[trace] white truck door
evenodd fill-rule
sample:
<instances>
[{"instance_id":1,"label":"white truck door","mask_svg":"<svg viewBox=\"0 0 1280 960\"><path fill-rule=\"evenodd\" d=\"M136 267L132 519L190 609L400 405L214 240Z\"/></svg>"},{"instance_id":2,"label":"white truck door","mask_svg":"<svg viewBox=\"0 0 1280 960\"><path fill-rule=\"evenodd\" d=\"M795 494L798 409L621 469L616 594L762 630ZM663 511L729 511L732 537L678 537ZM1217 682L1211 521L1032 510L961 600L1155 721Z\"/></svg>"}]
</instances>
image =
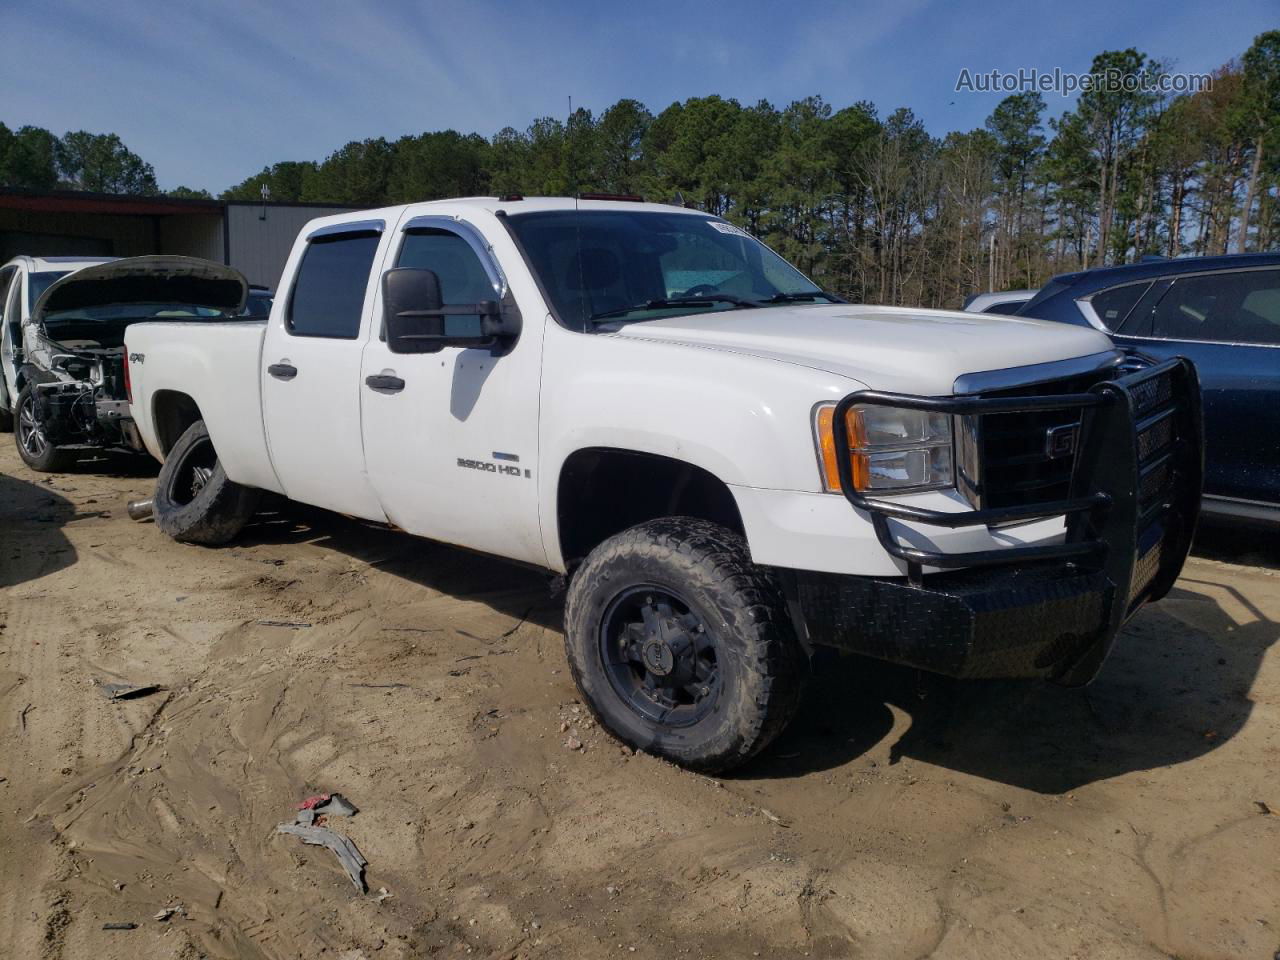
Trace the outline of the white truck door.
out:
<instances>
[{"instance_id":1,"label":"white truck door","mask_svg":"<svg viewBox=\"0 0 1280 960\"><path fill-rule=\"evenodd\" d=\"M537 475L538 407L543 316L525 316L521 337L505 353L495 356L490 350L445 347L437 353L393 354L382 335L381 284L376 294L375 324L365 348L361 380L363 432L368 473L388 520L412 533L539 565L547 563L538 520ZM430 216L407 219L392 243L387 266L427 268L437 273L444 303L455 305L502 299L508 281L480 232L466 222L447 217Z\"/></svg>"},{"instance_id":2,"label":"white truck door","mask_svg":"<svg viewBox=\"0 0 1280 960\"><path fill-rule=\"evenodd\" d=\"M370 320L374 290L385 243L384 221L370 220L331 225L317 229L294 251L283 275L293 282L275 301L262 347L262 407L271 462L287 497L366 519L385 519L365 473L360 428L361 379L360 372L362 345Z\"/></svg>"}]
</instances>

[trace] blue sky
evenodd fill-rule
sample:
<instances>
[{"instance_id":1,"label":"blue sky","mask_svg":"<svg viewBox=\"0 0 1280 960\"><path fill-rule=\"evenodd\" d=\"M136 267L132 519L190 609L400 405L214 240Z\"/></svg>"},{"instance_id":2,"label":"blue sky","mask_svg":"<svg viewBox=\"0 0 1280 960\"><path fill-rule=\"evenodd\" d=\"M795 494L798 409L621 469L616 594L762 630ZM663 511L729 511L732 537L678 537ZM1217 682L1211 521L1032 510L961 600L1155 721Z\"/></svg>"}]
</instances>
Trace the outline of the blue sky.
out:
<instances>
[{"instance_id":1,"label":"blue sky","mask_svg":"<svg viewBox=\"0 0 1280 960\"><path fill-rule=\"evenodd\" d=\"M816 93L838 108L866 98L885 114L902 105L913 108L934 134L980 125L1000 95L954 92L959 72L1032 68L1084 72L1095 52L1133 46L1186 72L1209 71L1243 52L1257 33L1280 26L1277 0L1236 0L1227 4L1175 0L1154 5L1088 0L1010 4L907 0L891 3L670 2L506 3L479 0L455 4L321 0L294 3L164 0L46 0L7 6L0 70L4 123L119 133L126 143L154 165L162 188L184 183L216 192L278 160L318 159L349 140L450 128L490 135L507 125L523 128L536 116L564 116L568 98L598 113L621 97L635 97L657 112L677 99L716 93L748 103L764 98L778 105ZM1051 111L1070 104L1050 94Z\"/></svg>"}]
</instances>

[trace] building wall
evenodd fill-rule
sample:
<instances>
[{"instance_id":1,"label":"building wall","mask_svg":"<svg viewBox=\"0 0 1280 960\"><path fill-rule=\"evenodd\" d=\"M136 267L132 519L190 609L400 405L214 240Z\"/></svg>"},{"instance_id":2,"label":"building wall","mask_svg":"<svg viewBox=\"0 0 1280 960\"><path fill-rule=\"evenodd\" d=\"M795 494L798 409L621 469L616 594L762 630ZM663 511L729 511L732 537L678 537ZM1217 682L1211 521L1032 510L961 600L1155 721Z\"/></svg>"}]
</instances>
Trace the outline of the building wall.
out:
<instances>
[{"instance_id":1,"label":"building wall","mask_svg":"<svg viewBox=\"0 0 1280 960\"><path fill-rule=\"evenodd\" d=\"M157 218L41 212L0 208L0 263L18 254L56 256L134 256L155 252Z\"/></svg>"},{"instance_id":2,"label":"building wall","mask_svg":"<svg viewBox=\"0 0 1280 960\"><path fill-rule=\"evenodd\" d=\"M15 255L111 256L126 257L158 253L194 256L229 263L247 276L249 282L275 288L296 236L311 219L351 209L337 206L266 205L264 217L262 204L232 203L226 206L224 238L224 216L217 210L157 215L122 213L51 212L0 207L0 264Z\"/></svg>"},{"instance_id":3,"label":"building wall","mask_svg":"<svg viewBox=\"0 0 1280 960\"><path fill-rule=\"evenodd\" d=\"M223 222L220 216L203 214L199 215L175 215L160 218L160 253L191 256L222 262L224 253Z\"/></svg>"},{"instance_id":4,"label":"building wall","mask_svg":"<svg viewBox=\"0 0 1280 960\"><path fill-rule=\"evenodd\" d=\"M201 257L221 261L223 257L222 218L216 212L161 216L73 213L0 209L0 263L20 254L39 256L110 256L125 257L161 253Z\"/></svg>"},{"instance_id":5,"label":"building wall","mask_svg":"<svg viewBox=\"0 0 1280 960\"><path fill-rule=\"evenodd\" d=\"M227 206L229 264L244 273L250 283L276 288L295 239L306 223L315 218L343 212L351 208L342 207L267 205L264 212L262 204L246 203L232 203ZM223 259L221 254L213 259Z\"/></svg>"}]
</instances>

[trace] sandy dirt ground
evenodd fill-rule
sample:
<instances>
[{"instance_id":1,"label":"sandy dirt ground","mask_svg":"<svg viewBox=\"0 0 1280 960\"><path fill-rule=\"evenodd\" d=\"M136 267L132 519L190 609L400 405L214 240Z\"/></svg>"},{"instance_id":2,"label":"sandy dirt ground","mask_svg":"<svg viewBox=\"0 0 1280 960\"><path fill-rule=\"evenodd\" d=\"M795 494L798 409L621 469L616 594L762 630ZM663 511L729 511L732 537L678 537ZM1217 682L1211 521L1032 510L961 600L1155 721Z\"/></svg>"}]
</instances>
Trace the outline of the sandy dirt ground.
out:
<instances>
[{"instance_id":1,"label":"sandy dirt ground","mask_svg":"<svg viewBox=\"0 0 1280 960\"><path fill-rule=\"evenodd\" d=\"M111 458L48 477L25 470L5 436L0 464L0 956L52 960L182 958L635 957L646 958L1271 958L1280 945L1280 549L1275 536L1217 533L1206 538L1171 597L1134 620L1098 680L1084 691L1025 684L951 684L852 658L822 660L800 720L765 756L734 777L711 779L623 749L588 721L563 663L560 604L539 574L288 503L272 503L236 544L216 550L180 545L126 516L125 501L150 493L153 465ZM335 825L367 856L369 893L359 895L328 851L274 831L303 797L339 790L362 812ZM159 692L118 703L104 697L102 683L158 683Z\"/></svg>"}]
</instances>

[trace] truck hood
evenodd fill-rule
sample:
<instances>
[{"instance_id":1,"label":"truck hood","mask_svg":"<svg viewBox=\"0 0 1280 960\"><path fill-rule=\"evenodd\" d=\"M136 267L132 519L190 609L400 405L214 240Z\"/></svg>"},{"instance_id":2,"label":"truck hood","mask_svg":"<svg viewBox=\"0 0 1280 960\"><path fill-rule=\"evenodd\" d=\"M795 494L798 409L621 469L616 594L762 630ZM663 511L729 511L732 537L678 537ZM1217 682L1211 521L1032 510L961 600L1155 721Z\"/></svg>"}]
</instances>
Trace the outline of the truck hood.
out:
<instances>
[{"instance_id":1,"label":"truck hood","mask_svg":"<svg viewBox=\"0 0 1280 960\"><path fill-rule=\"evenodd\" d=\"M144 256L117 260L83 268L60 279L47 288L32 309L31 323L42 324L47 314L65 311L126 304L180 304L217 310L233 315L242 312L248 292L248 283L240 272L228 266L197 258L174 256Z\"/></svg>"},{"instance_id":2,"label":"truck hood","mask_svg":"<svg viewBox=\"0 0 1280 960\"><path fill-rule=\"evenodd\" d=\"M872 389L938 395L951 394L956 380L964 374L999 370L1091 355L1114 349L1109 337L1089 328L1029 318L898 307L835 304L785 306L704 313L633 323L621 327L615 336L719 350L806 366L855 380Z\"/></svg>"}]
</instances>

